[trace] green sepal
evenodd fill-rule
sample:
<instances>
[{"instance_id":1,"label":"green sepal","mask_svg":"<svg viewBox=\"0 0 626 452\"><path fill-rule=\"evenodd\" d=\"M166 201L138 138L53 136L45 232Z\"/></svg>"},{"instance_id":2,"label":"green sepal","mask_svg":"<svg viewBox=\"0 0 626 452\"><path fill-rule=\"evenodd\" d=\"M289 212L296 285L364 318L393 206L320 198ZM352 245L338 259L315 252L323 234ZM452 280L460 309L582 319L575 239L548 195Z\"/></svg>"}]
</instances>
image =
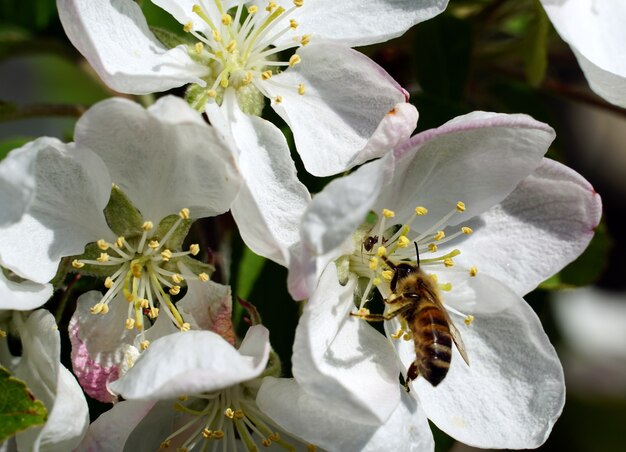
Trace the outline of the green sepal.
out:
<instances>
[{"instance_id":1,"label":"green sepal","mask_svg":"<svg viewBox=\"0 0 626 452\"><path fill-rule=\"evenodd\" d=\"M265 106L265 96L252 84L239 87L236 91L236 96L239 106L244 113L255 116L261 116L263 109Z\"/></svg>"},{"instance_id":2,"label":"green sepal","mask_svg":"<svg viewBox=\"0 0 626 452\"><path fill-rule=\"evenodd\" d=\"M161 249L166 248L173 251L182 249L183 242L187 235L192 224L192 220L187 220L183 219L176 229L165 244L161 244ZM160 241L160 239L166 235L173 226L175 222L182 218L177 214L172 214L162 219L157 228L154 238Z\"/></svg>"},{"instance_id":3,"label":"green sepal","mask_svg":"<svg viewBox=\"0 0 626 452\"><path fill-rule=\"evenodd\" d=\"M263 378L267 376L270 376L278 378L282 376L282 367L279 355L272 350L274 349L270 349L269 358L265 369L259 378Z\"/></svg>"},{"instance_id":4,"label":"green sepal","mask_svg":"<svg viewBox=\"0 0 626 452\"><path fill-rule=\"evenodd\" d=\"M188 45L193 46L195 42L188 33L182 34L178 34L164 28L155 26L150 26L150 30L161 43L166 47L170 49L176 47L180 45Z\"/></svg>"},{"instance_id":5,"label":"green sepal","mask_svg":"<svg viewBox=\"0 0 626 452\"><path fill-rule=\"evenodd\" d=\"M36 399L34 395L28 387L25 382L12 376L10 372L5 368L0 365L0 442L19 432L34 426L42 425L46 422L48 415L47 409L41 401Z\"/></svg>"},{"instance_id":6,"label":"green sepal","mask_svg":"<svg viewBox=\"0 0 626 452\"><path fill-rule=\"evenodd\" d=\"M190 84L187 89L184 96L185 101L194 109L198 111L203 112L205 108L206 103L208 102L209 98L206 87L202 87L197 84ZM222 97L219 90L216 100L221 105Z\"/></svg>"},{"instance_id":7,"label":"green sepal","mask_svg":"<svg viewBox=\"0 0 626 452\"><path fill-rule=\"evenodd\" d=\"M83 260L96 260L100 255L102 253L107 251L102 251L94 241L86 245L84 253L78 256L69 257L69 266L68 271L78 272L83 275L105 278L112 275L115 271L119 269L120 265L95 265L85 264L81 269L76 269L70 265L74 259Z\"/></svg>"},{"instance_id":8,"label":"green sepal","mask_svg":"<svg viewBox=\"0 0 626 452\"><path fill-rule=\"evenodd\" d=\"M212 275L216 268L213 265L201 262L194 258L189 255L184 255L186 256L179 257L163 265L163 268L170 271L176 272L180 271L176 264L179 263L183 264L186 267L192 272L197 275L201 273L205 273L210 276Z\"/></svg>"},{"instance_id":9,"label":"green sepal","mask_svg":"<svg viewBox=\"0 0 626 452\"><path fill-rule=\"evenodd\" d=\"M142 227L144 220L140 212L131 202L118 186L113 185L110 199L104 210L104 214L107 222L112 231L118 236L123 236L129 239L135 236L141 235L142 231Z\"/></svg>"}]
</instances>

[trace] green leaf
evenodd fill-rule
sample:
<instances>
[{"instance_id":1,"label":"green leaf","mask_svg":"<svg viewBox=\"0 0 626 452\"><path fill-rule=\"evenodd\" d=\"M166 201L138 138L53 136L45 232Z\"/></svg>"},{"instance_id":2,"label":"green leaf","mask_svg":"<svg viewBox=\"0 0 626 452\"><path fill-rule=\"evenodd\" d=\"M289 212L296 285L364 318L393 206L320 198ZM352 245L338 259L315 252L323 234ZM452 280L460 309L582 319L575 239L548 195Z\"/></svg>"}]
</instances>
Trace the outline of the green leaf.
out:
<instances>
[{"instance_id":1,"label":"green leaf","mask_svg":"<svg viewBox=\"0 0 626 452\"><path fill-rule=\"evenodd\" d=\"M550 22L540 3L536 0L535 5L535 13L528 24L524 41L524 69L526 79L531 86L539 86L545 77L548 62L547 47L548 37L550 29Z\"/></svg>"},{"instance_id":2,"label":"green leaf","mask_svg":"<svg viewBox=\"0 0 626 452\"><path fill-rule=\"evenodd\" d=\"M17 433L31 427L41 425L45 423L47 419L47 409L41 401L37 400L24 382L12 376L8 370L0 365L0 442Z\"/></svg>"},{"instance_id":3,"label":"green leaf","mask_svg":"<svg viewBox=\"0 0 626 452\"><path fill-rule=\"evenodd\" d=\"M243 254L239 264L237 282L237 296L245 300L249 298L251 291L260 275L266 262L266 259L256 254L246 247L244 247Z\"/></svg>"},{"instance_id":4,"label":"green leaf","mask_svg":"<svg viewBox=\"0 0 626 452\"><path fill-rule=\"evenodd\" d=\"M42 30L46 28L56 17L56 4L55 0L34 0L4 1L0 1L0 24L11 24L21 26L27 29Z\"/></svg>"}]
</instances>

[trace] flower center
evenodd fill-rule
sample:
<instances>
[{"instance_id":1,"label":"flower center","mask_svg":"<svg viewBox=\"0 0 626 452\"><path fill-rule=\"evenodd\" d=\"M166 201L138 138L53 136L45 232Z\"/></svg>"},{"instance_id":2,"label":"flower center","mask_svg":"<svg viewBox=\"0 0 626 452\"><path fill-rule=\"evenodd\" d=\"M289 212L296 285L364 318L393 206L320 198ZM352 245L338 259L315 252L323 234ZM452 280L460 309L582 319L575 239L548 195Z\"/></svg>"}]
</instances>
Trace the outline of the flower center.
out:
<instances>
[{"instance_id":1,"label":"flower center","mask_svg":"<svg viewBox=\"0 0 626 452\"><path fill-rule=\"evenodd\" d=\"M196 107L201 107L208 100L215 99L219 101L226 87L232 87L240 93L239 100L256 92L271 98L263 84L272 82L270 78L282 68L295 66L301 61L299 56L294 53L286 61L278 61L277 54L293 48L308 44L310 39L308 35L294 36L292 40L276 45L283 36L297 29L298 23L294 18L286 20L295 10L303 5L304 0L294 0L292 8L286 9L269 0L264 10L255 5L245 8L243 0L239 1L233 8L226 10L221 0L202 0L193 6L193 12L201 22L189 22L184 27L184 31L194 36L198 41L191 51L193 57L210 68L212 73L205 92L195 100ZM300 94L304 94L304 85L295 88ZM276 96L273 101L281 102L280 96Z\"/></svg>"},{"instance_id":2,"label":"flower center","mask_svg":"<svg viewBox=\"0 0 626 452\"><path fill-rule=\"evenodd\" d=\"M144 314L153 320L161 313L157 305L166 307L165 311L175 325L183 331L189 330L190 325L186 323L172 301L171 297L179 294L185 278L176 271L182 258L189 255L196 255L199 251L198 244L192 244L187 251L172 251L165 246L184 221L189 221L189 210L185 208L179 212L178 217L165 233L158 232L151 221L146 221L141 225L142 233L132 238L118 237L114 243L110 243L103 239L97 241L96 246L100 253L94 260L89 258L90 252L72 261L73 268L88 273L92 272L108 273L104 285L107 290L100 301L90 309L93 314L106 314L109 310L109 304L120 292L128 302L128 313L125 325L127 329L136 328L143 332L144 328ZM209 276L201 271L196 277L202 281L207 281ZM142 347L148 347L147 343L142 343Z\"/></svg>"},{"instance_id":3,"label":"flower center","mask_svg":"<svg viewBox=\"0 0 626 452\"><path fill-rule=\"evenodd\" d=\"M295 446L283 440L274 423L260 411L254 400L254 396L250 389L243 385L236 385L223 390L210 393L191 396L183 396L174 404L174 409L182 414L184 422L181 427L169 435L161 444L161 448L166 448L173 444L178 444L176 451L183 452L198 449L207 450L211 446L210 442L214 442L212 450L217 446L216 442L222 442L222 450L239 450L236 443L240 440L248 451L259 451L258 442L265 447L275 444L289 451L296 451Z\"/></svg>"},{"instance_id":4,"label":"flower center","mask_svg":"<svg viewBox=\"0 0 626 452\"><path fill-rule=\"evenodd\" d=\"M465 204L459 201L448 213L422 233L412 225L429 212L427 208L420 206L416 207L410 220L405 224L388 224L395 216L395 211L383 209L380 216L370 222L374 226L365 228L366 232L357 233L354 238L357 243L357 249L349 258L349 272L368 279L367 285L361 296L359 309L362 313L369 298L373 289L377 288L386 299L392 293L390 285L395 273L386 262L407 263L421 267L449 268L454 266L454 258L462 252L456 248L446 253L427 258L422 257L425 253L437 254L439 246L463 235L468 235L473 232L471 228L463 226L451 233L443 231L449 221L454 215L465 211ZM449 292L452 288L451 283L436 282L440 290ZM477 268L472 266L469 270L470 277L477 275ZM437 275L431 274L432 278L436 280ZM467 321L472 316L465 316Z\"/></svg>"}]
</instances>

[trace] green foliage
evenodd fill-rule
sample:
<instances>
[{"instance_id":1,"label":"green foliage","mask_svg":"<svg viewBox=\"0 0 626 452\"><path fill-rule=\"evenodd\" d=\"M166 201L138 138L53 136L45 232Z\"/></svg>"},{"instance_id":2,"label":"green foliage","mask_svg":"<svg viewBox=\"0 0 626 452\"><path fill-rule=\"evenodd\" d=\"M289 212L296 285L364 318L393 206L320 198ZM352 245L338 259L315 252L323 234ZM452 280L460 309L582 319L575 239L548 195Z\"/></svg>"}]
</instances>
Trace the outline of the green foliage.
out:
<instances>
[{"instance_id":1,"label":"green foliage","mask_svg":"<svg viewBox=\"0 0 626 452\"><path fill-rule=\"evenodd\" d=\"M119 187L113 186L110 199L104 210L104 214L108 224L112 231L118 236L133 237L141 234L141 230L144 220L141 214Z\"/></svg>"},{"instance_id":2,"label":"green foliage","mask_svg":"<svg viewBox=\"0 0 626 452\"><path fill-rule=\"evenodd\" d=\"M26 1L2 0L0 3L0 25L12 24L36 31L41 30L49 26L56 16L56 0L32 0Z\"/></svg>"},{"instance_id":3,"label":"green foliage","mask_svg":"<svg viewBox=\"0 0 626 452\"><path fill-rule=\"evenodd\" d=\"M524 41L524 51L525 73L526 79L531 86L539 86L544 79L548 63L547 44L550 28L550 22L539 1L535 1L535 13L528 24Z\"/></svg>"},{"instance_id":4,"label":"green foliage","mask_svg":"<svg viewBox=\"0 0 626 452\"><path fill-rule=\"evenodd\" d=\"M8 153L14 149L16 149L33 140L33 138L27 137L15 137L1 141L0 142L0 160L4 158Z\"/></svg>"},{"instance_id":5,"label":"green foliage","mask_svg":"<svg viewBox=\"0 0 626 452\"><path fill-rule=\"evenodd\" d=\"M0 366L0 442L19 432L31 427L41 425L45 423L47 419L47 409L41 401L37 400L24 382L12 376L8 370Z\"/></svg>"}]
</instances>

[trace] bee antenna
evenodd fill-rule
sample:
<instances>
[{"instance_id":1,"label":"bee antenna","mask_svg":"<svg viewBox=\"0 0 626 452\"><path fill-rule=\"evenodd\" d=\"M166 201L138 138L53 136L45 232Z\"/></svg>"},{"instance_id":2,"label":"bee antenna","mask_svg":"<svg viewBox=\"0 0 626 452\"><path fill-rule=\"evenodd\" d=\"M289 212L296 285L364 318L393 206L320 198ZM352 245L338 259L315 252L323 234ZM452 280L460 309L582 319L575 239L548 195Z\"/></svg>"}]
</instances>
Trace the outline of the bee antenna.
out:
<instances>
[{"instance_id":1,"label":"bee antenna","mask_svg":"<svg viewBox=\"0 0 626 452\"><path fill-rule=\"evenodd\" d=\"M414 240L415 250L416 250L417 264L418 268L420 265L420 259L418 247L418 245Z\"/></svg>"}]
</instances>

